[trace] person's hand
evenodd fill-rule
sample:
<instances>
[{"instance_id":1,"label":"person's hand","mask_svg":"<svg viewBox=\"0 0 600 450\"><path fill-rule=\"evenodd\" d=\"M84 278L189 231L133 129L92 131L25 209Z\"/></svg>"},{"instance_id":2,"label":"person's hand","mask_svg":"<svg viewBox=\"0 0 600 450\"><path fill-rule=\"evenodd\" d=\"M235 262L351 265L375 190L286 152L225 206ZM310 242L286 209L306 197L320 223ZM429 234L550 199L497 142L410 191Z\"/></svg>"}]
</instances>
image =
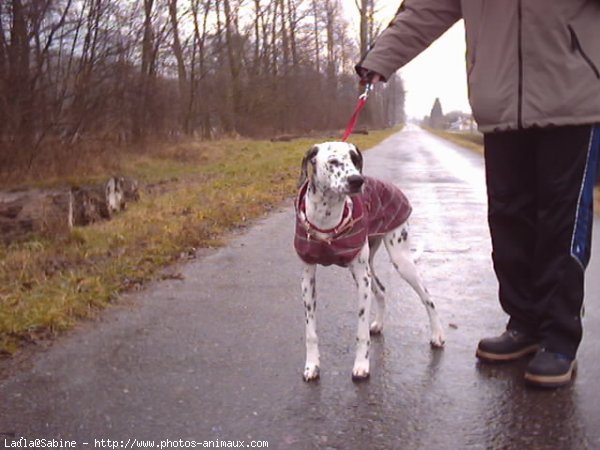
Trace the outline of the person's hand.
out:
<instances>
[{"instance_id":1,"label":"person's hand","mask_svg":"<svg viewBox=\"0 0 600 450\"><path fill-rule=\"evenodd\" d=\"M381 75L375 72L370 72L373 74L368 79L371 84L374 84L382 80L382 79Z\"/></svg>"},{"instance_id":2,"label":"person's hand","mask_svg":"<svg viewBox=\"0 0 600 450\"><path fill-rule=\"evenodd\" d=\"M363 85L370 84L374 84L380 81L385 81L383 77L378 73L374 71L366 69L367 68L358 67L357 72L360 78L360 84Z\"/></svg>"}]
</instances>

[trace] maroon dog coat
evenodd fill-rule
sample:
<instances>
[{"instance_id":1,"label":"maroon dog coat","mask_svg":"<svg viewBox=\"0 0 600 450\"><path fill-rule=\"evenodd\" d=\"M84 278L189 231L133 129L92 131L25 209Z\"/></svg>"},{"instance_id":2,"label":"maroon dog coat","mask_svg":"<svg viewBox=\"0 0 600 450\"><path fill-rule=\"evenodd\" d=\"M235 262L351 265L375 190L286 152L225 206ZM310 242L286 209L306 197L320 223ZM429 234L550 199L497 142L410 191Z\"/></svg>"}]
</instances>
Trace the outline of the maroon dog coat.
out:
<instances>
[{"instance_id":1,"label":"maroon dog coat","mask_svg":"<svg viewBox=\"0 0 600 450\"><path fill-rule=\"evenodd\" d=\"M368 236L384 235L406 221L412 212L412 208L408 200L401 190L391 184L369 177L364 177L362 193L352 195L346 203L342 220L338 226L330 230L320 230L309 223L305 214L305 198L308 185L308 181L302 185L295 203L296 211L296 219L294 245L296 252L303 261L309 264L318 264L326 266L334 264L345 267L356 257L362 248ZM317 232L328 234L326 239L317 236Z\"/></svg>"}]
</instances>

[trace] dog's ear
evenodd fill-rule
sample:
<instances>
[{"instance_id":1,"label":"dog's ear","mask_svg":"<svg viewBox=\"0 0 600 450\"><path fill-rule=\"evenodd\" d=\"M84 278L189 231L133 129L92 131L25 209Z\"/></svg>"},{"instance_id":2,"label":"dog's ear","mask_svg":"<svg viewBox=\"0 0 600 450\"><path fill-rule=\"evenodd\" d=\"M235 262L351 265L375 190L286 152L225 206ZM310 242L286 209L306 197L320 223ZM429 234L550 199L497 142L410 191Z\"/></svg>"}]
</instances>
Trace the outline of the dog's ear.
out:
<instances>
[{"instance_id":1,"label":"dog's ear","mask_svg":"<svg viewBox=\"0 0 600 450\"><path fill-rule=\"evenodd\" d=\"M318 154L319 147L315 145L310 149L306 153L302 161L301 172L300 179L299 180L298 187L301 187L307 179L311 179L314 173L313 158Z\"/></svg>"},{"instance_id":2,"label":"dog's ear","mask_svg":"<svg viewBox=\"0 0 600 450\"><path fill-rule=\"evenodd\" d=\"M351 150L351 159L354 165L356 166L360 173L362 173L363 169L363 157L361 152L357 146L353 144L354 150Z\"/></svg>"}]
</instances>

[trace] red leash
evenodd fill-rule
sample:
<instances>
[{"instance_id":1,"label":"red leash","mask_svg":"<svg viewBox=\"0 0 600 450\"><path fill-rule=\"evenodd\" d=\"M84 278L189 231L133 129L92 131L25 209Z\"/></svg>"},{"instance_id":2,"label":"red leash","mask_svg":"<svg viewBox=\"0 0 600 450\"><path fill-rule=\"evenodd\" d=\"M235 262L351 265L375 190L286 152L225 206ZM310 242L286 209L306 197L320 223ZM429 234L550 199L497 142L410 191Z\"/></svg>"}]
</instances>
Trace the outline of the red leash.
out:
<instances>
[{"instance_id":1,"label":"red leash","mask_svg":"<svg viewBox=\"0 0 600 450\"><path fill-rule=\"evenodd\" d=\"M360 95L355 109L349 121L345 131L341 140L345 142L351 134L355 127L359 117L360 113L366 104L369 94L373 87L371 83L366 84L364 92Z\"/></svg>"}]
</instances>

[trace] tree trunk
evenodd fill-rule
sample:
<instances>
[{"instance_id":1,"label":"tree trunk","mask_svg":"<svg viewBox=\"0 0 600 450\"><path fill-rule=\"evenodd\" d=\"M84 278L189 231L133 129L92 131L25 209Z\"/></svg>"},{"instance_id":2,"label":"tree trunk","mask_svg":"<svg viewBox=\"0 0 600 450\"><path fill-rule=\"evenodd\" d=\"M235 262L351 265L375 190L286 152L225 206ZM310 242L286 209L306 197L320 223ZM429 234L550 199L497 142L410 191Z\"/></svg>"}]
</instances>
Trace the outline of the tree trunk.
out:
<instances>
[{"instance_id":1,"label":"tree trunk","mask_svg":"<svg viewBox=\"0 0 600 450\"><path fill-rule=\"evenodd\" d=\"M260 0L254 0L255 17L254 26L254 50L253 73L254 76L258 77L260 70L260 42L261 38L260 31L260 19L262 14L261 9Z\"/></svg>"},{"instance_id":2,"label":"tree trunk","mask_svg":"<svg viewBox=\"0 0 600 450\"><path fill-rule=\"evenodd\" d=\"M231 88L229 93L231 101L232 115L232 123L233 131L238 132L238 114L240 110L242 90L240 84L240 64L238 60L239 56L237 54L234 41L234 30L236 41L239 39L234 19L229 0L223 0L224 11L225 15L225 31L227 55L231 79Z\"/></svg>"},{"instance_id":3,"label":"tree trunk","mask_svg":"<svg viewBox=\"0 0 600 450\"><path fill-rule=\"evenodd\" d=\"M125 209L127 201L135 201L139 199L139 194L137 182L129 178L119 177L112 177L105 182L100 184L73 188L73 223L78 226L85 225L96 222L103 219L111 219L115 213Z\"/></svg>"},{"instance_id":4,"label":"tree trunk","mask_svg":"<svg viewBox=\"0 0 600 450\"><path fill-rule=\"evenodd\" d=\"M289 26L290 42L292 57L292 64L294 69L296 69L298 62L298 55L296 39L297 22L296 11L296 5L292 0L288 0L288 20Z\"/></svg>"},{"instance_id":5,"label":"tree trunk","mask_svg":"<svg viewBox=\"0 0 600 450\"><path fill-rule=\"evenodd\" d=\"M173 41L172 46L177 63L179 87L180 95L182 99L185 98L187 89L187 73L183 51L179 35L179 22L177 14L177 10L178 0L169 0L169 11L173 36Z\"/></svg>"},{"instance_id":6,"label":"tree trunk","mask_svg":"<svg viewBox=\"0 0 600 450\"><path fill-rule=\"evenodd\" d=\"M9 118L11 119L13 132L16 137L16 141L21 149L29 150L33 141L34 133L32 119L32 94L30 88L31 75L30 70L30 42L27 27L27 11L20 0L12 0L12 26L10 36L10 44L8 48L9 69L8 84L10 88L8 92L8 105L10 109Z\"/></svg>"},{"instance_id":7,"label":"tree trunk","mask_svg":"<svg viewBox=\"0 0 600 450\"><path fill-rule=\"evenodd\" d=\"M6 193L0 193L0 239L6 243L22 240L35 234L50 236L64 236L69 233L73 225L73 197L69 189L48 191L34 190Z\"/></svg>"},{"instance_id":8,"label":"tree trunk","mask_svg":"<svg viewBox=\"0 0 600 450\"><path fill-rule=\"evenodd\" d=\"M328 128L332 127L335 122L335 117L338 113L335 108L332 108L331 105L335 105L337 98L336 58L335 51L335 45L334 24L338 10L337 9L337 2L330 0L326 0L325 5L326 11L327 60L326 75L326 87L328 95L331 99L330 105L327 109L326 123Z\"/></svg>"},{"instance_id":9,"label":"tree trunk","mask_svg":"<svg viewBox=\"0 0 600 450\"><path fill-rule=\"evenodd\" d=\"M367 53L370 44L369 39L370 20L372 19L373 3L374 0L356 0L360 15L360 49L361 57ZM373 101L369 101L364 109L360 123L372 125L373 123ZM362 90L362 86L358 86L359 94ZM359 7L357 2L361 2Z\"/></svg>"},{"instance_id":10,"label":"tree trunk","mask_svg":"<svg viewBox=\"0 0 600 450\"><path fill-rule=\"evenodd\" d=\"M0 192L0 241L8 243L25 239L35 234L51 237L64 236L68 234L73 226L87 225L103 219L109 219L116 213L126 208L127 203L139 200L140 196L137 181L127 177L115 176L105 182L94 185L52 190L33 189L13 192Z\"/></svg>"},{"instance_id":11,"label":"tree trunk","mask_svg":"<svg viewBox=\"0 0 600 450\"><path fill-rule=\"evenodd\" d=\"M368 49L368 18L369 0L361 0L361 5L359 6L360 20L360 52L361 56L365 55Z\"/></svg>"},{"instance_id":12,"label":"tree trunk","mask_svg":"<svg viewBox=\"0 0 600 450\"><path fill-rule=\"evenodd\" d=\"M316 70L319 75L321 70L320 63L320 43L319 34L318 11L318 4L317 0L313 0L312 6L313 8L313 16L314 20L313 27L313 31L315 47L315 58Z\"/></svg>"},{"instance_id":13,"label":"tree trunk","mask_svg":"<svg viewBox=\"0 0 600 450\"><path fill-rule=\"evenodd\" d=\"M154 35L152 19L152 13L154 4L154 0L144 0L144 21L143 32L142 49L141 68L138 104L134 113L133 128L133 134L136 139L141 140L145 137L149 104L150 88L150 79L153 65L152 61L154 50Z\"/></svg>"}]
</instances>

